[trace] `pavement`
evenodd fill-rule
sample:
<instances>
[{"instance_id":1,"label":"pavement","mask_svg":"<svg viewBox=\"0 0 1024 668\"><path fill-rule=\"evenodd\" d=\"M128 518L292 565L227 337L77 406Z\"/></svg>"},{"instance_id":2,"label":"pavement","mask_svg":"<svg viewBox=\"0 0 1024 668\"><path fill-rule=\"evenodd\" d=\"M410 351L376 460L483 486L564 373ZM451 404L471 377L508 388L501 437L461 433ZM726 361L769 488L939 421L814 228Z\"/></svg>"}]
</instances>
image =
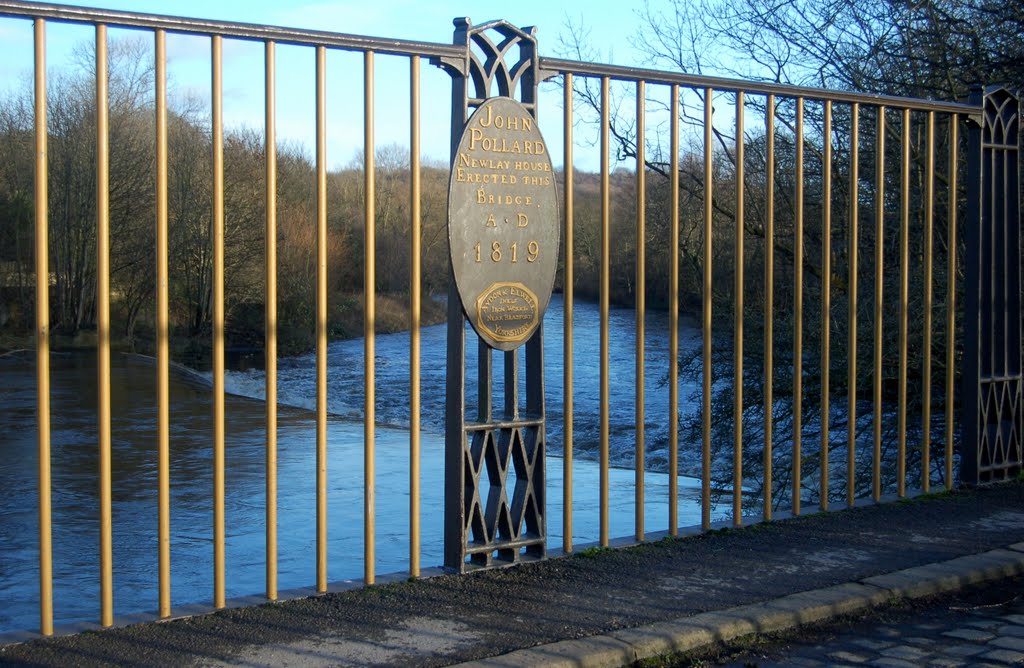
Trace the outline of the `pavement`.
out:
<instances>
[{"instance_id":1,"label":"pavement","mask_svg":"<svg viewBox=\"0 0 1024 668\"><path fill-rule=\"evenodd\" d=\"M607 550L579 549L571 556L461 576L444 575L345 590L276 603L230 609L166 622L135 624L104 630L0 646L1 665L394 666L617 666L657 657L658 665L687 665L690 657L738 644L750 646L831 623L849 627L852 620L884 619L907 606L939 596L968 596L979 583L1013 601L1024 573L1024 483L1011 483L786 519L672 538L653 535L640 546ZM1024 658L1024 649L1012 640L1024 625L1024 611L999 604L989 619L957 613L935 629L913 628L897 636L887 622L832 644L811 640L800 646L806 655L763 654L780 665L814 665L922 665L1005 664ZM927 637L950 646L981 646L960 663L925 650ZM836 651L850 652L844 659L828 656ZM875 646L856 645L855 640L875 641Z\"/></svg>"},{"instance_id":2,"label":"pavement","mask_svg":"<svg viewBox=\"0 0 1024 668\"><path fill-rule=\"evenodd\" d=\"M761 668L824 668L828 666L869 666L881 668L908 668L912 667L957 668L965 666L991 667L1022 664L1024 656L1024 577L998 580L923 599L904 600L854 616L848 616L781 634L761 636L710 650L700 658L706 663L734 668L754 666Z\"/></svg>"}]
</instances>

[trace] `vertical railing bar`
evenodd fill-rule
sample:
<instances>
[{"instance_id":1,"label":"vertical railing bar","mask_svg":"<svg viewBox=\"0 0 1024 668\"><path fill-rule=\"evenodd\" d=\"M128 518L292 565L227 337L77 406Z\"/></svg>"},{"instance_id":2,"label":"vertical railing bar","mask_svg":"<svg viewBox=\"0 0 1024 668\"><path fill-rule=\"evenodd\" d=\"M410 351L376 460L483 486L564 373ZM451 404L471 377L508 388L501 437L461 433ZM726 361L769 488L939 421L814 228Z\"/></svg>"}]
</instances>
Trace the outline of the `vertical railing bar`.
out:
<instances>
[{"instance_id":1,"label":"vertical railing bar","mask_svg":"<svg viewBox=\"0 0 1024 668\"><path fill-rule=\"evenodd\" d=\"M980 380L987 376L986 356L988 348L985 334L989 333L991 312L986 291L987 275L991 269L986 247L990 225L986 223L988 212L984 204L985 166L983 136L985 127L984 86L971 86L970 100L982 113L981 122L969 114L965 115L966 145L964 189L966 193L964 208L966 218L964 228L964 305L962 383L958 389L963 392L964 408L959 415L964 446L957 476L962 484L972 485L982 482L986 477L981 469L988 441L982 410L989 399L987 389Z\"/></svg>"},{"instance_id":2,"label":"vertical railing bar","mask_svg":"<svg viewBox=\"0 0 1024 668\"><path fill-rule=\"evenodd\" d=\"M993 305L992 312L988 314L988 326L983 326L982 336L987 339L984 347L988 374L999 375L1004 370L1000 364L1005 359L997 352L1005 346L996 332L1000 317L998 304L1000 300L996 289L1002 279L1001 271L989 269L984 280L987 284L988 298ZM988 196L987 209L991 220L997 221L1001 199L998 194L999 153L995 151L990 151L987 159L990 178L987 184ZM994 266L1001 253L1000 225L994 224L986 230L987 262Z\"/></svg>"},{"instance_id":3,"label":"vertical railing bar","mask_svg":"<svg viewBox=\"0 0 1024 668\"><path fill-rule=\"evenodd\" d=\"M276 600L278 596L277 587L277 279L276 266L277 248L276 239L277 231L276 190L277 186L276 141L276 76L275 45L274 41L266 41L265 46L265 167L266 174L265 289L265 357L266 437L265 457L266 461L266 595L269 600Z\"/></svg>"},{"instance_id":4,"label":"vertical railing bar","mask_svg":"<svg viewBox=\"0 0 1024 668\"><path fill-rule=\"evenodd\" d=\"M906 493L906 438L907 416L907 348L909 273L910 178L910 109L905 107L902 112L901 145L900 245L899 339L898 430L897 472L897 492L899 497L904 497Z\"/></svg>"},{"instance_id":5,"label":"vertical railing bar","mask_svg":"<svg viewBox=\"0 0 1024 668\"><path fill-rule=\"evenodd\" d=\"M993 333L997 341L994 351L996 362L1001 362L1000 373L1009 377L1011 364L1010 357L1010 321L1012 308L1010 302L1011 269L1009 260L1010 230L1008 224L1001 224L998 234L995 240L999 247L995 249L996 266L1001 267L999 275L995 280L995 299L999 306L998 322ZM1008 152L1001 152L1002 156L996 156L993 151L992 161L994 169L993 175L1001 172L1002 178L992 178L992 211L998 219L1010 221L1010 202L1007 196L1010 177L1009 166L1010 161L1017 162L1017 157L1012 158ZM1014 276L1015 289L1020 290L1019 280ZM1007 454L1008 463L1013 455Z\"/></svg>"},{"instance_id":6,"label":"vertical railing bar","mask_svg":"<svg viewBox=\"0 0 1024 668\"><path fill-rule=\"evenodd\" d=\"M637 134L636 151L636 278L635 288L636 294L635 310L636 324L635 396L635 541L644 541L644 516L645 418L645 340L645 245L646 225L645 138L645 81L637 81L636 98L636 130Z\"/></svg>"},{"instance_id":7,"label":"vertical railing bar","mask_svg":"<svg viewBox=\"0 0 1024 668\"><path fill-rule=\"evenodd\" d=\"M977 204L968 199L967 240L969 245L976 230L979 248L976 254L968 246L968 252L965 256L965 273L972 270L976 261L981 265L977 267L979 278L977 288L973 287L970 277L966 276L965 295L977 289L980 308L978 359L980 378L987 378L994 373L993 362L993 315L994 305L992 267L994 260L993 244L994 230L992 225L986 222L993 216L994 186L994 151L985 152L983 144L979 155L971 144L975 128L969 125L968 144L967 185L969 189L977 184L979 200ZM980 447L967 449L974 450L979 470L985 460L990 459L991 445L979 443ZM974 333L973 312L965 309L964 331ZM984 407L990 400L991 391L986 392L984 388L979 392L979 400ZM980 442L986 426L983 417L979 415L977 433ZM973 207L978 207L981 214L975 214ZM977 173L972 168L977 160ZM993 438L983 439L990 444ZM982 124L982 142L984 135L984 125ZM965 357L969 354L965 346ZM979 215L978 222L973 219Z\"/></svg>"},{"instance_id":8,"label":"vertical railing bar","mask_svg":"<svg viewBox=\"0 0 1024 668\"><path fill-rule=\"evenodd\" d=\"M519 361L518 350L506 351L501 355L504 369L503 377L504 387L503 395L504 407L504 414L506 419L517 420L519 413L518 382L519 376Z\"/></svg>"},{"instance_id":9,"label":"vertical railing bar","mask_svg":"<svg viewBox=\"0 0 1024 668\"><path fill-rule=\"evenodd\" d=\"M96 76L96 143L97 289L96 295L97 329L97 404L99 463L100 584L101 626L108 627L113 625L111 459L110 321L109 206L109 146L108 57L107 26L98 23L95 34L96 44L95 58Z\"/></svg>"},{"instance_id":10,"label":"vertical railing bar","mask_svg":"<svg viewBox=\"0 0 1024 668\"><path fill-rule=\"evenodd\" d=\"M571 553L573 548L572 531L572 510L573 420L574 405L573 400L573 342L574 244L573 234L574 214L573 118L573 78L571 73L565 73L563 82L564 92L563 124L565 192L564 197L565 219L563 241L564 248L563 311L563 435L563 553Z\"/></svg>"},{"instance_id":11,"label":"vertical railing bar","mask_svg":"<svg viewBox=\"0 0 1024 668\"><path fill-rule=\"evenodd\" d=\"M366 51L364 55L364 177L365 181L364 238L364 389L365 404L364 417L364 583L371 586L375 581L375 455L375 221L374 104L374 51Z\"/></svg>"},{"instance_id":12,"label":"vertical railing bar","mask_svg":"<svg viewBox=\"0 0 1024 668\"><path fill-rule=\"evenodd\" d=\"M796 101L795 157L794 249L794 325L793 393L792 476L792 511L795 516L801 513L802 460L801 450L802 442L802 376L803 264L803 219L804 195L804 98L799 96Z\"/></svg>"},{"instance_id":13,"label":"vertical railing bar","mask_svg":"<svg viewBox=\"0 0 1024 668\"><path fill-rule=\"evenodd\" d=\"M1020 197L1013 194L1020 182L1019 166L1021 159L1010 151L1004 151L1003 156L1001 194L1003 213L1003 219L1007 221L1004 234L1003 251L1004 260L1003 289L1004 298L1006 303L1004 321L1004 370L1005 375L1019 374L1022 370L1018 362L1022 347L1019 329L1021 315L1019 306L1021 289L1020 262L1013 262L1013 254L1019 254L1020 218L1013 210L1019 209ZM1021 443L1015 449L1011 447L1007 463L1021 463L1021 457L1013 452L1021 453ZM1017 95L1018 131L1019 137L1019 116L1020 108L1018 91ZM1018 153L1021 144L1018 138Z\"/></svg>"},{"instance_id":14,"label":"vertical railing bar","mask_svg":"<svg viewBox=\"0 0 1024 668\"><path fill-rule=\"evenodd\" d=\"M772 520L773 490L773 413L774 409L773 388L773 350L774 298L774 275L775 139L775 114L776 100L775 95L767 95L765 112L766 161L765 208L765 231L764 340L764 396L763 495L763 517L766 522Z\"/></svg>"},{"instance_id":15,"label":"vertical railing bar","mask_svg":"<svg viewBox=\"0 0 1024 668\"><path fill-rule=\"evenodd\" d=\"M327 587L327 350L327 168L326 141L326 48L319 45L316 49L316 80L315 84L316 122L316 228L317 270L316 309L316 544L316 576L318 592L325 592Z\"/></svg>"},{"instance_id":16,"label":"vertical railing bar","mask_svg":"<svg viewBox=\"0 0 1024 668\"><path fill-rule=\"evenodd\" d=\"M922 355L922 429L921 490L927 494L930 490L931 406L931 358L933 294L932 277L934 206L934 177L935 155L934 129L935 115L933 111L927 113L926 130L925 218L923 262L924 301L923 306L924 314L924 335Z\"/></svg>"},{"instance_id":17,"label":"vertical railing bar","mask_svg":"<svg viewBox=\"0 0 1024 668\"><path fill-rule=\"evenodd\" d=\"M742 459L743 437L743 348L744 284L744 161L745 157L744 122L744 110L745 100L743 90L736 93L735 143L736 183L734 301L734 356L733 415L734 423L733 446L733 526L742 526Z\"/></svg>"},{"instance_id":18,"label":"vertical railing bar","mask_svg":"<svg viewBox=\"0 0 1024 668\"><path fill-rule=\"evenodd\" d=\"M34 19L34 117L35 127L34 202L36 285L36 372L37 394L37 435L39 498L39 578L40 600L40 633L45 636L53 635L52 546L51 437L50 420L49 289L48 234L48 143L45 20Z\"/></svg>"},{"instance_id":19,"label":"vertical railing bar","mask_svg":"<svg viewBox=\"0 0 1024 668\"><path fill-rule=\"evenodd\" d=\"M1009 375L1009 342L1007 332L1009 314L1007 302L1007 287L1009 273L1007 259L1009 241L1007 225L997 225L998 230L993 236L993 262L1000 270L993 273L992 280L993 298L999 306L994 321L992 354L994 374ZM1008 220L1006 191L1008 178L1007 165L1011 158L1007 152L992 151L992 158L992 211L994 220ZM1010 459L1012 448L1008 448L1007 460Z\"/></svg>"},{"instance_id":20,"label":"vertical railing bar","mask_svg":"<svg viewBox=\"0 0 1024 668\"><path fill-rule=\"evenodd\" d=\"M850 160L850 193L848 235L848 302L847 377L848 389L847 424L847 507L854 507L856 492L856 461L857 393L858 385L857 378L858 312L858 246L859 214L859 103L852 103L851 108Z\"/></svg>"},{"instance_id":21,"label":"vertical railing bar","mask_svg":"<svg viewBox=\"0 0 1024 668\"><path fill-rule=\"evenodd\" d=\"M832 162L832 101L827 99L824 103L823 154L822 173L823 179L822 224L822 271L821 320L822 332L821 355L821 415L820 438L819 506L821 511L827 511L829 507L830 439L830 363L831 289L831 236Z\"/></svg>"},{"instance_id":22,"label":"vertical railing bar","mask_svg":"<svg viewBox=\"0 0 1024 668\"><path fill-rule=\"evenodd\" d=\"M995 207L1003 210L997 214L1008 224L1002 226L1000 234L1002 240L999 264L1004 268L1001 274L1002 287L997 288L997 294L1002 294L1001 303L1002 334L996 333L1001 339L1002 374L1009 376L1011 372L1019 373L1021 369L1016 369L1010 351L1012 347L1021 348L1020 340L1012 336L1011 319L1016 311L1013 306L1013 299L1010 290L1015 290L1019 294L1021 288L1020 281L1010 263L1012 256L1010 249L1014 236L1009 227L1010 221L1019 226L1019 220L1013 220L1010 215L1011 204L1010 189L1012 185L1010 164L1018 162L1019 158L1008 151L1002 151L1002 165L996 168L1001 169L1002 177L998 183L994 183L1001 206ZM1013 454L1015 448L1010 447L1007 456L1007 464L1018 458ZM1017 246L1015 253L1021 252ZM1021 445L1017 444L1018 452ZM1018 311L1016 317L1020 317Z\"/></svg>"},{"instance_id":23,"label":"vertical railing bar","mask_svg":"<svg viewBox=\"0 0 1024 668\"><path fill-rule=\"evenodd\" d=\"M713 88L705 87L704 92L704 176L703 210L704 236L702 290L702 473L702 530L709 530L711 525L711 499L710 488L711 466L711 403L712 381L712 286L713 182Z\"/></svg>"},{"instance_id":24,"label":"vertical railing bar","mask_svg":"<svg viewBox=\"0 0 1024 668\"><path fill-rule=\"evenodd\" d=\"M678 323L679 301L679 91L678 85L671 85L670 152L670 190L670 230L669 323L669 415L669 534L673 536L678 535L678 428L679 416L678 393L678 366L679 330Z\"/></svg>"},{"instance_id":25,"label":"vertical railing bar","mask_svg":"<svg viewBox=\"0 0 1024 668\"><path fill-rule=\"evenodd\" d=\"M155 50L156 178L156 245L157 282L156 289L157 309L156 318L157 364L158 455L159 613L162 618L170 616L170 541L169 403L169 350L168 231L168 148L166 60L166 33L162 29L155 32Z\"/></svg>"},{"instance_id":26,"label":"vertical railing bar","mask_svg":"<svg viewBox=\"0 0 1024 668\"><path fill-rule=\"evenodd\" d=\"M600 459L599 543L603 547L607 547L609 538L609 409L609 339L610 241L610 177L609 154L610 149L609 96L610 79L603 76L601 84L601 254L600 277Z\"/></svg>"},{"instance_id":27,"label":"vertical railing bar","mask_svg":"<svg viewBox=\"0 0 1024 668\"><path fill-rule=\"evenodd\" d=\"M492 350L483 340L478 337L477 342L478 366L478 421L483 422L490 421L492 417L493 401L492 393L493 389L493 361Z\"/></svg>"},{"instance_id":28,"label":"vertical railing bar","mask_svg":"<svg viewBox=\"0 0 1024 668\"><path fill-rule=\"evenodd\" d=\"M223 608L225 604L225 401L224 357L225 337L224 270L224 174L223 119L222 36L214 35L211 41L211 114L213 173L213 343L212 358L213 368L214 532L214 607Z\"/></svg>"},{"instance_id":29,"label":"vertical railing bar","mask_svg":"<svg viewBox=\"0 0 1024 668\"><path fill-rule=\"evenodd\" d=\"M946 312L946 356L945 407L946 436L945 445L945 490L951 490L953 485L953 470L954 442L953 421L954 417L955 339L956 273L957 269L956 256L957 243L958 161L958 142L959 120L957 114L952 114L949 119L950 129L950 147L948 173L948 218Z\"/></svg>"},{"instance_id":30,"label":"vertical railing bar","mask_svg":"<svg viewBox=\"0 0 1024 668\"><path fill-rule=\"evenodd\" d=\"M883 299L884 275L883 271L884 257L884 225L885 215L884 202L885 180L885 136L886 130L885 107L880 105L877 109L876 137L874 211L875 223L875 253L873 345L873 443L872 466L872 497L877 504L881 498L881 452L882 400Z\"/></svg>"},{"instance_id":31,"label":"vertical railing bar","mask_svg":"<svg viewBox=\"0 0 1024 668\"><path fill-rule=\"evenodd\" d=\"M420 142L420 56L411 56L410 61L410 323L410 476L409 480L410 498L410 554L409 577L420 577L420 408L421 404L420 359L421 337L420 333L421 309L421 202Z\"/></svg>"}]
</instances>

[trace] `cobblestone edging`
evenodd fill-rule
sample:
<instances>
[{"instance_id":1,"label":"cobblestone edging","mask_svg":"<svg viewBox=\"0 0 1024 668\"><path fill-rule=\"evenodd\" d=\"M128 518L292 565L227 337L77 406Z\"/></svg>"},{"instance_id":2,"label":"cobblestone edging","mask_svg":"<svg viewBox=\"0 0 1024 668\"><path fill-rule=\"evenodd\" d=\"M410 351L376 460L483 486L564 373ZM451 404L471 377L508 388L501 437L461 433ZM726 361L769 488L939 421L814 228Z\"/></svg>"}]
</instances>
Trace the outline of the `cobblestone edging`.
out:
<instances>
[{"instance_id":1,"label":"cobblestone edging","mask_svg":"<svg viewBox=\"0 0 1024 668\"><path fill-rule=\"evenodd\" d=\"M551 668L599 668L628 665L637 661L667 654L693 651L754 634L779 632L880 606L898 599L916 599L958 590L966 586L1024 574L1024 543L1015 543L1007 547L875 576L858 581L786 596L775 600L692 616L582 639L568 640L516 651L500 656L459 665L468 668L501 668L527 666ZM1024 659L1024 638L1009 638L1010 647L1004 641L989 650ZM892 645L884 656L892 666L911 665L917 655L902 657L892 655L893 651L915 652L915 648ZM982 642L999 640L984 629L964 628L957 637L963 640ZM860 663L852 657L834 656L833 660Z\"/></svg>"}]
</instances>

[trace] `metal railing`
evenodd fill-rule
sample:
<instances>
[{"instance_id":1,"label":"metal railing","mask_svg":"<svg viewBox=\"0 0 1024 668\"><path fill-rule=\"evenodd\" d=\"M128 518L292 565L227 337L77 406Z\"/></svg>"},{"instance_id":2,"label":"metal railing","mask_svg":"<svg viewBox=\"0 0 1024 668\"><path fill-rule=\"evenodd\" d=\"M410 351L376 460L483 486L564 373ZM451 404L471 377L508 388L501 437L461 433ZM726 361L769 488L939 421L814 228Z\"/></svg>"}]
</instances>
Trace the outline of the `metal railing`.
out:
<instances>
[{"instance_id":1,"label":"metal railing","mask_svg":"<svg viewBox=\"0 0 1024 668\"><path fill-rule=\"evenodd\" d=\"M793 241L793 363L792 424L802 425L804 362L803 328L805 195L805 104L810 101L821 103L821 128L816 138L821 164L821 256L820 395L819 504L822 511L829 508L831 417L829 371L831 364L832 224L834 104L848 109L848 276L848 379L857 379L858 229L862 188L860 170L862 106L875 109L874 239L883 241L887 206L885 137L888 119L897 114L901 133L899 163L899 367L897 495L906 495L909 236L911 219L911 114L925 114L925 189L920 203L924 208L922 265L924 269L921 474L920 489L930 490L932 285L936 115L943 117L948 133L947 248L957 249L957 209L963 204L957 180L960 163L958 131L962 120L978 117L979 108L971 105L737 81L543 58L540 65L565 76L565 128L571 129L573 77L590 77L599 87L602 181L601 331L607 338L609 290L609 81L636 83L636 275L637 499L636 540L643 540L644 417L642 395L643 382L644 190L645 186L644 117L645 85L669 87L671 132L670 165L672 203L670 296L669 415L670 534L676 534L678 436L677 432L679 203L679 109L680 87L699 93L703 101L704 154L703 158L702 421L702 528L711 527L713 348L722 343L713 334L713 239L716 229L714 98L719 93L731 94L735 110L733 155L734 280L733 299L733 416L732 521L737 527L743 523L743 478L744 354L744 237L750 234L745 213L745 110L753 96L761 97L765 125L764 256L763 476L763 518L772 519L773 374L773 318L776 169L775 154L777 107L785 99L796 105L791 118L794 150ZM883 398L884 244L874 244L873 443L872 498L881 499ZM957 340L955 325L956 251L946 253L945 398L953 397ZM855 504L857 382L848 382L846 504ZM601 346L601 469L608 465L608 350ZM802 428L792 432L792 513L801 514ZM945 401L945 488L953 485L954 437L953 401ZM566 249L571 248L573 182L566 177ZM600 545L608 545L606 477L602 477ZM572 415L571 369L566 370L565 416ZM572 318L566 313L565 358L571 358ZM565 477L570 476L572 436L566 432ZM572 261L567 255L565 285L572 285ZM572 505L566 485L566 507ZM566 164L571 164L568 138Z\"/></svg>"},{"instance_id":2,"label":"metal railing","mask_svg":"<svg viewBox=\"0 0 1024 668\"><path fill-rule=\"evenodd\" d=\"M326 173L325 56L327 49L362 52L364 59L364 166L366 199L372 203L374 186L374 54L406 56L410 64L413 221L411 240L411 360L412 403L410 407L410 575L419 576L419 324L420 320L419 247L419 117L420 58L458 57L462 52L454 46L282 28L20 2L2 2L0 16L29 18L35 22L35 220L48 220L46 22L83 23L96 26L97 183L97 333L99 405L101 568L101 624L109 627L114 620L111 525L110 359L108 173L107 27L151 30L155 47L156 206L156 345L157 351L159 535L158 603L161 618L171 615L170 572L170 456L168 202L168 132L166 35L170 32L210 37L211 51L212 131L214 151L214 278L213 301L214 606L225 606L224 520L224 345L223 40L254 40L265 45L266 257L266 598L277 600L277 366L276 93L275 46L279 44L306 46L316 51L317 299L316 590L327 591L326 453L327 391ZM48 255L47 224L36 225L37 344L40 570L40 632L45 635L53 633L51 493ZM365 584L374 583L374 206L366 206L365 213L365 438Z\"/></svg>"},{"instance_id":3,"label":"metal railing","mask_svg":"<svg viewBox=\"0 0 1024 668\"><path fill-rule=\"evenodd\" d=\"M582 222L595 222L600 231L600 545L609 545L609 448L611 411L608 337L611 290L611 86L614 81L634 85L635 137L635 541L643 541L653 528L644 525L648 182L654 160L645 152L645 121L652 89L668 90L669 152L663 169L669 182L668 534L679 534L680 375L680 106L687 95L696 96L702 120L700 272L702 529L712 527L713 394L722 381L714 355L714 251L725 228L719 206L727 199L732 225L732 524L744 523L745 243L754 225L763 244L762 519L771 520L777 501L773 449L786 434L772 422L779 395L774 381L776 261L781 216L792 226L792 383L789 494L793 514L799 514L806 482L802 478L807 104L816 110L812 144L820 169L819 276L822 320L816 334L820 342L818 502L828 511L836 468L830 460L833 282L843 282L848 304L845 505L857 502L859 258L873 252L871 499L880 501L883 485L882 424L889 408L883 401L883 342L889 296L883 293L887 218L899 221L897 495L907 495L909 247L913 204L922 206L923 340L921 346L921 490L930 489L936 128L944 128L946 193L943 447L946 489L953 487L955 363L964 342L956 335L958 211L963 206L959 129L965 120L980 121L981 106L704 77L540 57L541 78L560 76L564 97L563 553L573 549L574 232ZM464 47L0 0L0 16L28 18L35 23L35 230L39 474L40 631L53 633L51 524L46 25L49 21L96 26L96 287L101 625L114 624L112 547L107 27L136 28L152 32L155 50L156 304L158 489L159 489L158 606L162 617L171 615L167 33L186 33L210 38L213 158L213 467L214 607L224 607L225 567L224 40L251 40L265 45L266 596L277 600L277 137L276 136L276 44L298 45L316 51L316 591L327 592L327 51L346 50L363 54L364 584L375 583L375 213L374 54L388 54L408 59L410 107L410 253L409 576L420 576L420 59L456 62L467 57ZM599 86L595 112L600 122L600 216L598 221L577 221L573 134L580 98L573 92L590 81ZM846 276L834 271L835 138L842 135L847 179ZM749 211L748 109L755 107L764 124L759 204L763 215L757 221ZM782 214L778 140L784 122L787 145L792 145L792 207ZM920 201L912 202L913 151L923 145L923 184ZM735 111L730 142L717 122L716 95ZM899 127L898 177L888 165L887 134ZM862 147L873 146L874 183L868 188ZM724 157L733 165L728 184L717 184L715 168ZM861 243L859 223L874 234L874 245ZM838 108L849 124L841 134L835 122ZM912 128L924 128L921 145L912 140Z\"/></svg>"}]
</instances>

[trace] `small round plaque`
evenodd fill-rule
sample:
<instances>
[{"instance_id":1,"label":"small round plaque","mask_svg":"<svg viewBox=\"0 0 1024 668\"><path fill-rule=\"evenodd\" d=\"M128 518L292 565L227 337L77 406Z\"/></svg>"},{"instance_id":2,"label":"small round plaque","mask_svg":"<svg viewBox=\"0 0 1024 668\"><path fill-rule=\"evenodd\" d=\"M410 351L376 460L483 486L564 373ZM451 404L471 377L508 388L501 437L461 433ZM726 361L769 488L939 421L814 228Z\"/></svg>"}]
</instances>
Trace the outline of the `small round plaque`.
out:
<instances>
[{"instance_id":1,"label":"small round plaque","mask_svg":"<svg viewBox=\"0 0 1024 668\"><path fill-rule=\"evenodd\" d=\"M539 315L536 295L523 284L512 282L494 283L481 294L476 303L476 330L485 332L496 341L503 342L521 341L533 331L538 323Z\"/></svg>"}]
</instances>

